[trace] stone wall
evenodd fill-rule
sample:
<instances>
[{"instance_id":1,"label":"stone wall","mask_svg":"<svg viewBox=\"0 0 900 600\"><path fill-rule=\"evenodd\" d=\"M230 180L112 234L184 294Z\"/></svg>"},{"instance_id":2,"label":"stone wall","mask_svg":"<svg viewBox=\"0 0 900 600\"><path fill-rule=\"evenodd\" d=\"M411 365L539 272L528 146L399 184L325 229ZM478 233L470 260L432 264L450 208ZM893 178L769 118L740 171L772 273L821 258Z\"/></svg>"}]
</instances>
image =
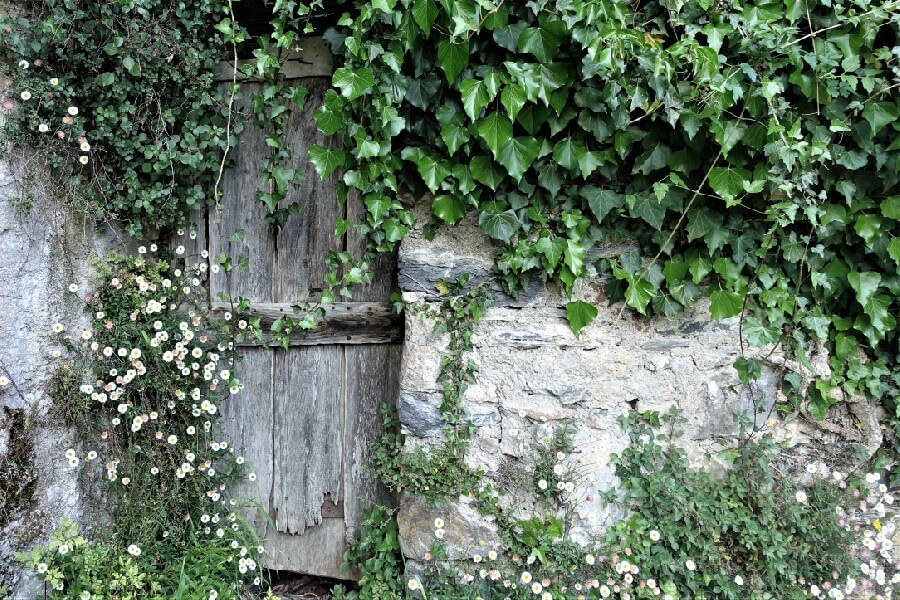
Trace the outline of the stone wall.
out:
<instances>
[{"instance_id":1,"label":"stone wall","mask_svg":"<svg viewBox=\"0 0 900 600\"><path fill-rule=\"evenodd\" d=\"M0 498L5 506L0 511L0 588L6 586L13 598L33 598L44 589L32 574L20 568L13 554L45 541L64 516L79 522L85 529L97 521L97 515L84 515L82 492L74 470L70 469L63 455L71 443L71 433L53 424L49 416L52 403L46 391L47 383L61 362L53 353L60 349L51 342L50 334L53 323L61 322L70 330L80 331L84 322L83 306L67 287L74 282L84 289L92 274L90 260L124 244L111 230L99 235L92 227L72 217L72 211L46 200L41 189L32 189L31 201L25 206L22 202L20 163L7 157L0 161L0 341L0 374L11 381L0 389Z\"/></svg>"},{"instance_id":2,"label":"stone wall","mask_svg":"<svg viewBox=\"0 0 900 600\"><path fill-rule=\"evenodd\" d=\"M748 387L741 384L732 365L741 354L738 317L715 323L710 319L707 302L700 301L676 318L643 318L606 301L598 278L576 286L574 297L596 303L600 316L575 338L565 318L565 299L551 286L535 279L520 298L510 298L497 289L495 306L488 310L474 331L471 358L478 366L477 382L466 391L464 401L470 419L477 427L467 459L471 466L484 470L500 494L500 503L519 519L532 516L532 481L525 460L557 424L568 422L576 426L576 455L586 474L578 496L592 498L578 507L580 523L575 532L599 532L618 517L600 502L599 493L617 486L609 455L622 450L627 441L618 418L628 410L664 412L677 405L687 418L681 443L696 466L721 471L724 467L714 453L733 442L739 432L731 413L745 413L779 439L788 440L795 453L818 454L823 445L862 443L871 454L880 446L881 436L874 409L861 399L832 409L831 422L820 425L802 417L781 420L772 408L779 398L779 372L786 367L812 376L771 349L747 350L746 356L760 359L765 366L762 377ZM434 283L469 271L475 280L487 277L493 264L494 248L471 219L455 227L442 227L431 242L417 232L403 241L399 256L399 279L406 301L421 306L438 301ZM398 413L409 447L441 444L440 389L436 379L447 336L432 336L433 322L420 316L421 311L408 310ZM432 510L412 498L404 502L398 515L404 552L410 559L419 559L432 538L434 514L461 525L464 541L450 540L451 555L473 540L489 541L493 525L468 508L464 497ZM612 256L630 248L626 245L598 252ZM818 369L828 369L823 355L813 358ZM420 223L427 221L427 208L418 207Z\"/></svg>"}]
</instances>

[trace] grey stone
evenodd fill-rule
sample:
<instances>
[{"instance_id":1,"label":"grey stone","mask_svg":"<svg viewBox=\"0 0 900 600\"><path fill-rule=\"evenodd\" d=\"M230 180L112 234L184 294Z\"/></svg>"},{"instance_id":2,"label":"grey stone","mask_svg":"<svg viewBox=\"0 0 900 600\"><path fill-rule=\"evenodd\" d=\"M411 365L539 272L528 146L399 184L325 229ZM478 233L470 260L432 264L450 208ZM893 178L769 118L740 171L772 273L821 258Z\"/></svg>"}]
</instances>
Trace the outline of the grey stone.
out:
<instances>
[{"instance_id":1,"label":"grey stone","mask_svg":"<svg viewBox=\"0 0 900 600\"><path fill-rule=\"evenodd\" d=\"M401 391L399 402L399 417L402 428L404 434L422 437L433 437L442 435L442 430L445 426L440 412L440 398L432 395L419 395Z\"/></svg>"},{"instance_id":2,"label":"grey stone","mask_svg":"<svg viewBox=\"0 0 900 600\"><path fill-rule=\"evenodd\" d=\"M442 540L450 560L461 560L469 558L476 554L486 555L489 550L500 550L501 544L496 525L481 514L477 509L462 502L449 502L436 506L429 506L422 501L411 497L400 504L397 514L399 533L399 539L404 556L422 562L436 540L435 519L442 519L444 523L444 536Z\"/></svg>"}]
</instances>

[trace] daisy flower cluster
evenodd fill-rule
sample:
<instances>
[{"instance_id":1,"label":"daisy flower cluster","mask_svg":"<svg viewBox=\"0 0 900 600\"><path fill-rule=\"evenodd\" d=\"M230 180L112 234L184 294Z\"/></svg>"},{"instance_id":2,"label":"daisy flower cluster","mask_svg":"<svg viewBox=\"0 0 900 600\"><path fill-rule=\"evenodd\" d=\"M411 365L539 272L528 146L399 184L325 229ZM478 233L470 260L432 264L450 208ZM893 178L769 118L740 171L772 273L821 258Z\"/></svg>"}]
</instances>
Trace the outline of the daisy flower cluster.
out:
<instances>
[{"instance_id":1,"label":"daisy flower cluster","mask_svg":"<svg viewBox=\"0 0 900 600\"><path fill-rule=\"evenodd\" d=\"M71 332L58 322L49 334L79 367L66 369L70 376L77 379L68 398L56 398L73 406L69 411L86 435L81 445L67 449L63 458L71 469L80 469L88 483L102 481L116 504L113 527L127 554L135 558L150 554L157 558L182 539L198 539L225 551L221 562L235 584L260 578L256 537L240 515L246 507L228 493L230 483L255 477L245 471L244 460L223 436L219 425L222 403L244 388L234 372L234 333L242 322L212 320L204 305L203 277L210 267L205 251L198 262L179 268L155 256L160 248L152 244L140 247L136 256L111 255L98 264L102 284L89 294L73 283L68 290L80 298L91 315L91 326Z\"/></svg>"},{"instance_id":2,"label":"daisy flower cluster","mask_svg":"<svg viewBox=\"0 0 900 600\"><path fill-rule=\"evenodd\" d=\"M852 549L858 562L858 571L841 578L835 572L830 580L814 582L809 585L809 595L815 598L832 598L838 600L853 598L855 593L867 598L892 598L894 586L900 583L900 568L894 558L896 551L893 540L897 532L896 513L894 508L895 498L884 482L881 473L871 472L864 476L865 484L851 491L857 504L838 508L839 523L849 535L861 540L856 548ZM829 472L823 464L820 468L823 476L830 477L840 485L846 486L846 474L836 471Z\"/></svg>"},{"instance_id":3,"label":"daisy flower cluster","mask_svg":"<svg viewBox=\"0 0 900 600\"><path fill-rule=\"evenodd\" d=\"M0 104L7 113L15 113L17 117L24 120L22 126L43 136L48 136L48 143L55 142L63 145L65 150L60 154L70 156L81 165L89 165L92 147L86 133L84 118L78 106L71 101L71 89L58 78L44 72L42 59L36 59L31 61L23 59L16 64L19 70L17 81L26 87L16 90L12 89L12 82L6 79L0 87L0 91L5 90L9 94L1 99Z\"/></svg>"},{"instance_id":4,"label":"daisy flower cluster","mask_svg":"<svg viewBox=\"0 0 900 600\"><path fill-rule=\"evenodd\" d=\"M476 541L466 560L449 562L444 539L454 534L446 530L444 519L438 517L434 522L434 545L425 555L426 568L424 577L412 577L407 580L407 588L413 595L436 599L487 598L558 600L584 600L598 598L633 600L644 598L657 598L672 600L680 596L671 584L662 584L652 577L645 576L632 557L632 551L628 549L621 555L603 555L596 546L582 547L559 537L552 544L535 548L525 557L507 547L503 550L485 549L485 541ZM546 522L520 523L527 531L532 524L551 532L559 525L551 520Z\"/></svg>"}]
</instances>

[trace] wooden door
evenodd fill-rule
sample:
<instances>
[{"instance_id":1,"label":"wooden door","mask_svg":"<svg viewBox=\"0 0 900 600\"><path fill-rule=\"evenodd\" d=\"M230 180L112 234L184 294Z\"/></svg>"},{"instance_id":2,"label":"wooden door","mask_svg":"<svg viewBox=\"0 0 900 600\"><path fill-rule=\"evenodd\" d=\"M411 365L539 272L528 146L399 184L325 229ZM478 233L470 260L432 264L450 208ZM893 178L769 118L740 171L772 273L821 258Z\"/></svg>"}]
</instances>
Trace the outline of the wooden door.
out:
<instances>
[{"instance_id":1,"label":"wooden door","mask_svg":"<svg viewBox=\"0 0 900 600\"><path fill-rule=\"evenodd\" d=\"M390 293L394 286L393 262L388 256L377 265L374 283L354 290L354 302L330 305L324 327L304 337L295 336L289 349L264 345L241 347L242 362L236 368L246 387L223 408L228 437L251 466L257 481L243 483L236 492L254 499L268 512L271 522L258 513L252 520L269 553L266 567L333 577L351 577L340 570L347 539L361 520L362 511L375 502L390 503L391 497L365 470L370 439L381 432L380 405L397 402L402 321L390 312ZM205 246L213 257L224 251L235 261L249 259L249 271L232 271L231 295L250 298L254 311L270 321L281 313L292 314L290 306L309 299L309 288L323 287L326 254L331 250L360 250L362 241L352 236L334 237L335 218L355 218L363 208L353 201L339 205L332 182L322 182L308 164L306 182L286 200L299 203L300 211L278 230L265 221L265 208L254 200L267 150L262 132L247 126L234 150L235 167L226 173L223 183L224 198L219 212L206 215ZM287 134L297 165L306 164L307 148L316 143L331 143L317 131L311 114L320 106L330 78L318 77L295 80L309 90L306 107L293 113ZM210 294L213 301L226 286L224 273L210 274ZM246 99L257 84L247 82L241 88ZM237 229L245 231L242 242L228 240Z\"/></svg>"}]
</instances>

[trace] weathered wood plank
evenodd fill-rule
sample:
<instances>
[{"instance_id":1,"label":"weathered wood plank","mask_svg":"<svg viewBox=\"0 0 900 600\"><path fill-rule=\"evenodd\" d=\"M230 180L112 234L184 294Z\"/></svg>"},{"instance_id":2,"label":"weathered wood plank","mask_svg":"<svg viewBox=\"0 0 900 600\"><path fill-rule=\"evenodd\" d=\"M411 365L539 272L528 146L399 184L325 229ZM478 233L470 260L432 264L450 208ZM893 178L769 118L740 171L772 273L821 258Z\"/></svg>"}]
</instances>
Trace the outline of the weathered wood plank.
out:
<instances>
[{"instance_id":1,"label":"weathered wood plank","mask_svg":"<svg viewBox=\"0 0 900 600\"><path fill-rule=\"evenodd\" d=\"M256 473L256 482L251 482L247 477L229 490L238 498L248 498L257 503L265 510L269 511L273 477L273 442L271 432L273 428L273 401L272 386L274 357L270 349L244 349L236 369L244 384L244 391L228 398L222 405L222 421L226 440L234 447L236 455L245 457L248 472ZM260 536L266 535L267 523L266 517L254 509L245 514Z\"/></svg>"},{"instance_id":2,"label":"weathered wood plank","mask_svg":"<svg viewBox=\"0 0 900 600\"><path fill-rule=\"evenodd\" d=\"M314 77L331 77L333 66L333 57L327 44L322 37L309 37L302 40L302 51L290 54L282 68L282 72L287 79L292 79ZM220 63L219 72L215 77L215 81L232 81L234 76L234 62L232 58ZM241 72L241 68L248 64L255 66L255 59L238 60L237 82L249 82L260 81L254 77L249 78Z\"/></svg>"},{"instance_id":3,"label":"weathered wood plank","mask_svg":"<svg viewBox=\"0 0 900 600\"><path fill-rule=\"evenodd\" d=\"M363 511L376 504L393 505L395 501L393 496L366 468L371 455L370 444L372 439L384 433L381 415L381 406L396 404L399 394L399 368L402 351L402 344L345 347L347 369L347 409L344 436L344 515L349 533L361 525Z\"/></svg>"},{"instance_id":4,"label":"weathered wood plank","mask_svg":"<svg viewBox=\"0 0 900 600\"><path fill-rule=\"evenodd\" d=\"M272 517L279 531L287 533L303 533L307 528L322 523L322 504L327 497L337 504L342 497L342 457L344 397L344 365L342 348L334 345L317 348L293 348L287 351L276 350L274 398L274 482L272 498Z\"/></svg>"},{"instance_id":5,"label":"weathered wood plank","mask_svg":"<svg viewBox=\"0 0 900 600\"><path fill-rule=\"evenodd\" d=\"M286 142L293 152L292 166L301 168L306 178L297 189L291 191L284 200L286 204L295 203L299 204L299 214L293 215L278 232L276 244L277 250L274 274L274 301L297 302L310 297L309 288L323 288L326 271L326 258L329 252L343 250L344 240L334 236L334 221L345 216L345 208L338 202L335 186L338 180L336 173L323 182L307 159L308 149L315 144L334 146L337 142L318 131L313 114L322 104L326 90L331 86L326 78L310 78L296 82L309 90L304 109L292 111L287 127Z\"/></svg>"},{"instance_id":6,"label":"weathered wood plank","mask_svg":"<svg viewBox=\"0 0 900 600\"><path fill-rule=\"evenodd\" d=\"M346 527L343 519L325 519L318 526L307 529L303 535L293 535L281 533L271 534L264 544L268 552L266 563L267 568L277 570L288 570L296 572L336 578L349 579L352 575L341 570L345 548Z\"/></svg>"},{"instance_id":7,"label":"weathered wood plank","mask_svg":"<svg viewBox=\"0 0 900 600\"><path fill-rule=\"evenodd\" d=\"M291 333L291 345L298 346L380 344L399 342L403 337L403 320L401 315L394 314L391 303L381 302L344 302L323 305L325 312L325 318L318 328L307 332ZM260 322L264 332L262 340L250 339L240 344L249 346L278 345L268 332L272 322L281 317L295 315L290 303L254 303L244 318L260 317ZM229 305L215 301L212 305L213 315L221 315L230 309Z\"/></svg>"},{"instance_id":8,"label":"weathered wood plank","mask_svg":"<svg viewBox=\"0 0 900 600\"><path fill-rule=\"evenodd\" d=\"M262 130L248 124L240 136L240 142L232 151L235 165L224 174L221 187L224 194L217 210L211 207L208 214L209 242L210 255L215 257L224 252L231 257L236 266L242 257L248 259L248 271L233 270L231 295L243 296L255 301L270 301L272 296L275 244L266 215L266 208L255 200L256 193L260 186L262 169L269 151L265 143L265 135ZM210 290L212 299L216 299L220 291L227 290L227 282L224 270L210 276ZM258 84L246 84L243 90L243 97L237 104L237 110L245 110L248 95L262 88ZM244 229L243 241L231 242L230 237L238 229Z\"/></svg>"}]
</instances>

